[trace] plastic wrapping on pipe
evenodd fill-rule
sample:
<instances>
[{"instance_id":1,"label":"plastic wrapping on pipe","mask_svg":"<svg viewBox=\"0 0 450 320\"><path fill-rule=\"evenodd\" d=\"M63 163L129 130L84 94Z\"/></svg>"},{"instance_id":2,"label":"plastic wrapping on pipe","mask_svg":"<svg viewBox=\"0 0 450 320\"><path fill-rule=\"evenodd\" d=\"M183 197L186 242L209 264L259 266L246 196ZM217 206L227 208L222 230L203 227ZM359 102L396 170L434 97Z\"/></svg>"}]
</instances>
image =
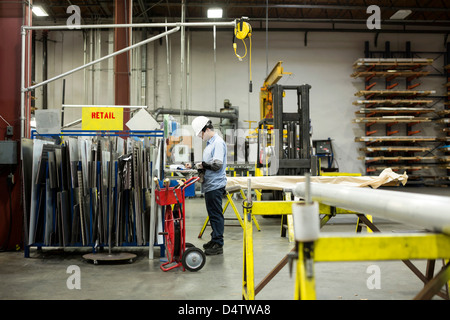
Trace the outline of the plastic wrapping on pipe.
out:
<instances>
[{"instance_id":1,"label":"plastic wrapping on pipe","mask_svg":"<svg viewBox=\"0 0 450 320\"><path fill-rule=\"evenodd\" d=\"M369 186L372 188L377 188L380 186L390 186L405 185L408 178L406 173L400 175L394 172L388 167L381 172L379 176L310 176L311 182L330 184L336 184L362 187ZM258 176L256 177L227 177L227 189L239 188L247 188L247 179L251 179L251 186L253 189L274 190L293 190L297 183L306 181L304 176Z\"/></svg>"},{"instance_id":2,"label":"plastic wrapping on pipe","mask_svg":"<svg viewBox=\"0 0 450 320\"><path fill-rule=\"evenodd\" d=\"M329 184L311 183L310 190L311 199L321 203L357 212L406 224L416 225L435 232L440 232L450 235L450 197L396 191L378 190L373 189ZM294 195L298 197L304 197L305 193L305 183L298 183L293 191Z\"/></svg>"}]
</instances>

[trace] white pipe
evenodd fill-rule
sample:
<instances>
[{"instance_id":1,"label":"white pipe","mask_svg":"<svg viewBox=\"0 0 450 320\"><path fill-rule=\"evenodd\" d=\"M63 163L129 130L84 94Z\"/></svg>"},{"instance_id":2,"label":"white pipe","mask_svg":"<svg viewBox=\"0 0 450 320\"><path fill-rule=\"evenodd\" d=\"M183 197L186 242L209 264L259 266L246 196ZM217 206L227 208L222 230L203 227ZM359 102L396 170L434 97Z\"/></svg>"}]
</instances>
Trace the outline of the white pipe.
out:
<instances>
[{"instance_id":1,"label":"white pipe","mask_svg":"<svg viewBox=\"0 0 450 320\"><path fill-rule=\"evenodd\" d=\"M214 26L213 29L213 46L214 64L214 111L218 112L217 111L217 83L216 64L216 26Z\"/></svg>"},{"instance_id":2,"label":"white pipe","mask_svg":"<svg viewBox=\"0 0 450 320\"><path fill-rule=\"evenodd\" d=\"M92 65L120 54L140 46L156 40L163 37L167 34L171 34L178 31L180 27L176 27L168 31L155 36L135 44L122 49L105 56L99 59L90 62L86 64L73 69L52 78L27 88L26 90L32 90L43 85L48 84L48 83L64 77L68 75L88 67Z\"/></svg>"},{"instance_id":3,"label":"white pipe","mask_svg":"<svg viewBox=\"0 0 450 320\"><path fill-rule=\"evenodd\" d=\"M67 108L82 108L86 107L107 108L147 108L147 106L138 106L120 105L71 105L63 104L62 107Z\"/></svg>"},{"instance_id":4,"label":"white pipe","mask_svg":"<svg viewBox=\"0 0 450 320\"><path fill-rule=\"evenodd\" d=\"M26 90L25 85L25 46L26 32L24 28L25 27L22 27L21 34L21 40L22 44L21 53L21 114L20 118L21 122L21 138L25 137L25 94Z\"/></svg>"},{"instance_id":5,"label":"white pipe","mask_svg":"<svg viewBox=\"0 0 450 320\"><path fill-rule=\"evenodd\" d=\"M170 40L166 35L166 54L167 74L167 81L169 93L169 104L171 109L172 107L172 89L171 82L172 84L171 77L172 76L171 69L171 63L170 65L171 57L171 44ZM167 27L165 29L167 32Z\"/></svg>"},{"instance_id":6,"label":"white pipe","mask_svg":"<svg viewBox=\"0 0 450 320\"><path fill-rule=\"evenodd\" d=\"M236 21L234 20L229 22L186 22L164 23L158 23L124 24L111 24L89 25L81 25L77 26L77 29L90 29L113 28L133 28L156 27L179 27L183 26L194 27L201 27L222 26L229 26L236 27ZM70 30L74 29L74 26L60 25L58 26L23 26L24 29L29 30L57 30L66 29Z\"/></svg>"},{"instance_id":7,"label":"white pipe","mask_svg":"<svg viewBox=\"0 0 450 320\"><path fill-rule=\"evenodd\" d=\"M450 235L450 197L433 195L429 195L397 191L378 190L366 188L354 187L332 184L311 183L310 192L312 200L325 204L357 212L408 224L416 225L433 231L440 232ZM304 197L306 192L305 183L297 183L293 192L296 197Z\"/></svg>"},{"instance_id":8,"label":"white pipe","mask_svg":"<svg viewBox=\"0 0 450 320\"><path fill-rule=\"evenodd\" d=\"M78 124L82 122L82 119L78 119L63 126L63 128L68 128Z\"/></svg>"},{"instance_id":9,"label":"white pipe","mask_svg":"<svg viewBox=\"0 0 450 320\"><path fill-rule=\"evenodd\" d=\"M180 60L181 88L180 119L180 123L184 125L184 120L185 98L185 81L186 77L185 70L185 26L181 27L180 50ZM185 5L185 0L182 0L181 17L181 22L184 23L185 21L186 8Z\"/></svg>"}]
</instances>

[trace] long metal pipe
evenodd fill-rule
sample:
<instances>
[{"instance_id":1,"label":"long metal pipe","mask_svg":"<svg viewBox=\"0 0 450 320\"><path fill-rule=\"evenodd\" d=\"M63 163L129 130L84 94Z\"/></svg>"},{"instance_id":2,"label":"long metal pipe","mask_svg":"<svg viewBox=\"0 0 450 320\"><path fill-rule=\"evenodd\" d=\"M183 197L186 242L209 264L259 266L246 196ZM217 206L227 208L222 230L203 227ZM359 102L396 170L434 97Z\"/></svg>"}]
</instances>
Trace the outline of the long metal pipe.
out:
<instances>
[{"instance_id":1,"label":"long metal pipe","mask_svg":"<svg viewBox=\"0 0 450 320\"><path fill-rule=\"evenodd\" d=\"M225 113L208 111L196 110L185 110L183 115L192 116L202 116L220 118L225 118L233 120L237 120L239 118L238 117L237 113ZM180 110L178 109L173 109L159 108L154 111L154 117L156 118L161 114L180 114Z\"/></svg>"},{"instance_id":2,"label":"long metal pipe","mask_svg":"<svg viewBox=\"0 0 450 320\"><path fill-rule=\"evenodd\" d=\"M450 235L450 197L433 195L429 195L406 192L396 191L379 190L331 184L311 183L309 190L312 200L325 204L394 221L419 226L435 232L440 232ZM293 192L296 197L305 197L306 191L306 187L304 182L297 184Z\"/></svg>"},{"instance_id":3,"label":"long metal pipe","mask_svg":"<svg viewBox=\"0 0 450 320\"><path fill-rule=\"evenodd\" d=\"M21 53L21 114L20 118L21 122L21 138L25 137L24 132L25 134L25 95L26 91L25 86L25 63L26 53L25 49L26 37L26 31L22 27L21 34L21 46L22 44Z\"/></svg>"},{"instance_id":4,"label":"long metal pipe","mask_svg":"<svg viewBox=\"0 0 450 320\"><path fill-rule=\"evenodd\" d=\"M235 27L237 21L233 20L228 22L185 22L163 23L148 23L126 24L102 24L84 25L80 25L76 27L79 29L91 29L114 28L144 28L151 27L155 28L162 27L179 27L183 26L194 27L201 27L222 26L230 26ZM55 26L23 26L22 28L26 30L71 30L75 28L73 26L61 25Z\"/></svg>"},{"instance_id":5,"label":"long metal pipe","mask_svg":"<svg viewBox=\"0 0 450 320\"><path fill-rule=\"evenodd\" d=\"M180 120L181 124L184 124L184 116L183 112L185 108L185 82L186 78L185 69L185 25L181 26L180 51L180 72L181 76L180 80L181 84L181 91L180 95L181 99L180 104ZM181 12L181 23L185 22L186 7L185 6L185 0L182 0L181 3L182 3Z\"/></svg>"}]
</instances>

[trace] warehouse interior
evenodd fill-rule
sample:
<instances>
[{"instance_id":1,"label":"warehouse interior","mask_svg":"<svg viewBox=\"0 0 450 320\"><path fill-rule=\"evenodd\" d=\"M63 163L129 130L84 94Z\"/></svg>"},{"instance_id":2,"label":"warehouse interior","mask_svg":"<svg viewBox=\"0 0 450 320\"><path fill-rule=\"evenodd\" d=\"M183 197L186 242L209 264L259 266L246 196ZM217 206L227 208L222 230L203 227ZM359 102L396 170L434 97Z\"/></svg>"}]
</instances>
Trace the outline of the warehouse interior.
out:
<instances>
[{"instance_id":1,"label":"warehouse interior","mask_svg":"<svg viewBox=\"0 0 450 320\"><path fill-rule=\"evenodd\" d=\"M176 300L180 302L191 300L374 300L449 299L450 214L450 4L442 0L416 1L313 0L307 1L90 0L9 0L0 2L0 195L0 300ZM205 255L202 246L210 240L210 228L199 173L185 164L201 162L206 142L196 137L191 122L198 116L208 117L227 146L227 186L221 202L226 220L224 253L216 256Z\"/></svg>"}]
</instances>

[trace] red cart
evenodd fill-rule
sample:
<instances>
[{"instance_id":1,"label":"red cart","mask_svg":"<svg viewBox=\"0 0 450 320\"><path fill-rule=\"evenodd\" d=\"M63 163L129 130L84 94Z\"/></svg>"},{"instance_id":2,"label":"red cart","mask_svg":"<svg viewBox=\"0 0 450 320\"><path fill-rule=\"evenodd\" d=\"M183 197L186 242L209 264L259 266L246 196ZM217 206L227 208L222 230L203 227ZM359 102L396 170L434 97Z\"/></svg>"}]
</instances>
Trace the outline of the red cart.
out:
<instances>
[{"instance_id":1,"label":"red cart","mask_svg":"<svg viewBox=\"0 0 450 320\"><path fill-rule=\"evenodd\" d=\"M206 259L204 252L200 249L190 244L185 242L185 189L199 180L199 177L192 177L184 183L180 183L179 185L172 187L167 186L159 190L155 190L156 203L164 208L164 232L160 233L165 236L165 244L168 261L159 266L164 271L168 271L178 267L183 267L183 271L187 270L192 271L198 271L204 266Z\"/></svg>"}]
</instances>

